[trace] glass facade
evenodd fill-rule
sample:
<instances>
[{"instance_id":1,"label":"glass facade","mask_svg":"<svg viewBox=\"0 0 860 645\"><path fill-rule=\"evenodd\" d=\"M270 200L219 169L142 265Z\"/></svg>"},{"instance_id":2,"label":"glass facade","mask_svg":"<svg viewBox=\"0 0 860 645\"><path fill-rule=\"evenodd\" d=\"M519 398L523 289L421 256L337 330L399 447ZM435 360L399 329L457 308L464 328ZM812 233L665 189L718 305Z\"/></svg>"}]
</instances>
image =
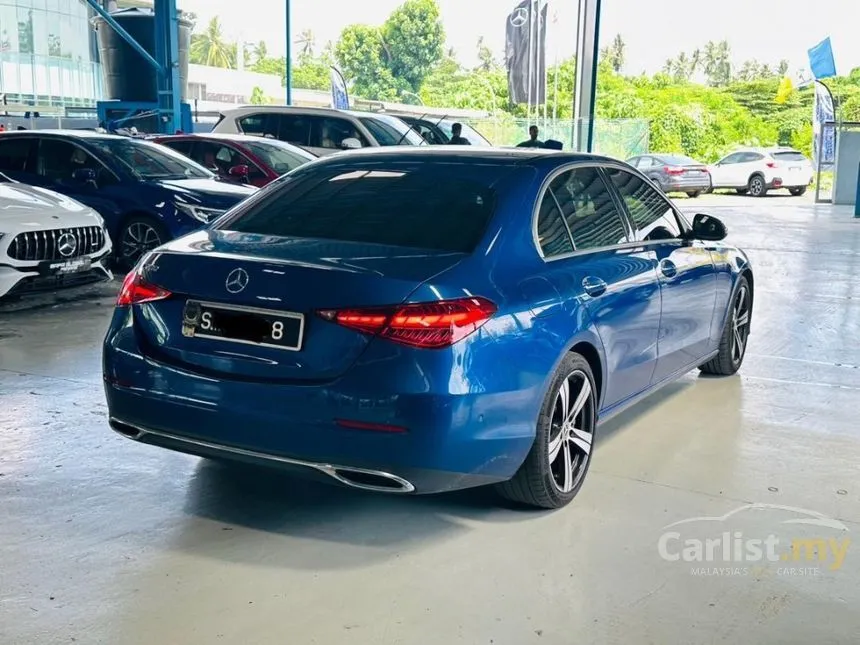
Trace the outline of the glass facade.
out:
<instances>
[{"instance_id":1,"label":"glass facade","mask_svg":"<svg viewBox=\"0 0 860 645\"><path fill-rule=\"evenodd\" d=\"M102 78L99 64L94 61L89 10L86 4L78 0L0 0L0 94L6 94L6 102L56 106L92 106L102 96Z\"/></svg>"}]
</instances>

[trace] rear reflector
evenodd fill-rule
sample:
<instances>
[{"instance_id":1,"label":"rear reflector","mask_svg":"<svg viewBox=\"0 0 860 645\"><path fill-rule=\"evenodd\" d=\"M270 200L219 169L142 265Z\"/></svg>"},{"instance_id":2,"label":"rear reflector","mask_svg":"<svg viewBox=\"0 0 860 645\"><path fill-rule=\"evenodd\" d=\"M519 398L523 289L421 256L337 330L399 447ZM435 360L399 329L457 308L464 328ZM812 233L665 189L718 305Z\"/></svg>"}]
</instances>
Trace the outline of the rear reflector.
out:
<instances>
[{"instance_id":1,"label":"rear reflector","mask_svg":"<svg viewBox=\"0 0 860 645\"><path fill-rule=\"evenodd\" d=\"M404 433L408 430L403 427L385 424L367 422L344 419L334 419L337 426L349 429L363 430L390 433Z\"/></svg>"},{"instance_id":2,"label":"rear reflector","mask_svg":"<svg viewBox=\"0 0 860 645\"><path fill-rule=\"evenodd\" d=\"M348 328L410 346L425 348L441 348L450 346L474 332L487 322L496 312L497 306L485 298L476 297L423 303L417 303L388 307L356 308L337 310L321 310L316 313L324 319Z\"/></svg>"},{"instance_id":3,"label":"rear reflector","mask_svg":"<svg viewBox=\"0 0 860 645\"><path fill-rule=\"evenodd\" d=\"M117 299L116 306L122 307L165 299L171 296L171 292L156 285L146 282L142 275L136 270L132 270L125 278L122 285Z\"/></svg>"}]
</instances>

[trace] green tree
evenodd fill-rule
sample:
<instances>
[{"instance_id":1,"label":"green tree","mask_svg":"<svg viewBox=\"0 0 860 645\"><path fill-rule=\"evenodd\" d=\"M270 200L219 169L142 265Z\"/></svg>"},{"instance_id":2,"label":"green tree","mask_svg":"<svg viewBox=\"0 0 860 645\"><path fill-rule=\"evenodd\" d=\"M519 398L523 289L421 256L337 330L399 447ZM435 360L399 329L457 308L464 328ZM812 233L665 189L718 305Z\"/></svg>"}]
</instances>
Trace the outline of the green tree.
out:
<instances>
[{"instance_id":1,"label":"green tree","mask_svg":"<svg viewBox=\"0 0 860 645\"><path fill-rule=\"evenodd\" d=\"M710 85L716 87L721 87L727 85L731 80L732 75L731 64L731 49L729 43L724 40L718 43L710 41L706 44L702 55L704 62L704 71Z\"/></svg>"},{"instance_id":2,"label":"green tree","mask_svg":"<svg viewBox=\"0 0 860 645\"><path fill-rule=\"evenodd\" d=\"M399 88L385 62L386 53L383 44L381 30L377 27L356 24L348 26L343 30L335 48L335 56L346 77L352 84L354 93L364 98L382 100L396 100L399 94Z\"/></svg>"},{"instance_id":3,"label":"green tree","mask_svg":"<svg viewBox=\"0 0 860 645\"><path fill-rule=\"evenodd\" d=\"M608 63L615 73L621 73L623 67L625 62L625 53L626 45L621 35L617 33L610 45L602 49L600 53L600 58Z\"/></svg>"},{"instance_id":4,"label":"green tree","mask_svg":"<svg viewBox=\"0 0 860 645\"><path fill-rule=\"evenodd\" d=\"M415 92L419 90L423 81L434 65L442 60L445 37L438 6L435 0L406 0L401 6L394 10L381 28L381 35L385 54L384 61L393 78L405 81L408 90Z\"/></svg>"},{"instance_id":5,"label":"green tree","mask_svg":"<svg viewBox=\"0 0 860 645\"><path fill-rule=\"evenodd\" d=\"M254 105L259 105L266 104L270 102L268 98L265 94L261 87L255 86L252 91L250 98L250 103Z\"/></svg>"},{"instance_id":6,"label":"green tree","mask_svg":"<svg viewBox=\"0 0 860 645\"><path fill-rule=\"evenodd\" d=\"M218 16L211 19L202 33L192 34L189 54L190 62L196 64L226 68L234 68L236 61L236 47L234 43L228 43L224 37Z\"/></svg>"},{"instance_id":7,"label":"green tree","mask_svg":"<svg viewBox=\"0 0 860 645\"><path fill-rule=\"evenodd\" d=\"M477 39L477 56L479 61L478 70L485 72L489 72L499 67L491 49L485 44L483 35Z\"/></svg>"},{"instance_id":8,"label":"green tree","mask_svg":"<svg viewBox=\"0 0 860 645\"><path fill-rule=\"evenodd\" d=\"M261 40L254 44L251 53L255 65L268 58L268 53L267 46L266 42Z\"/></svg>"},{"instance_id":9,"label":"green tree","mask_svg":"<svg viewBox=\"0 0 860 645\"><path fill-rule=\"evenodd\" d=\"M299 55L309 56L313 56L315 44L315 37L312 30L306 29L301 32L299 37L296 41L296 43L299 47Z\"/></svg>"}]
</instances>

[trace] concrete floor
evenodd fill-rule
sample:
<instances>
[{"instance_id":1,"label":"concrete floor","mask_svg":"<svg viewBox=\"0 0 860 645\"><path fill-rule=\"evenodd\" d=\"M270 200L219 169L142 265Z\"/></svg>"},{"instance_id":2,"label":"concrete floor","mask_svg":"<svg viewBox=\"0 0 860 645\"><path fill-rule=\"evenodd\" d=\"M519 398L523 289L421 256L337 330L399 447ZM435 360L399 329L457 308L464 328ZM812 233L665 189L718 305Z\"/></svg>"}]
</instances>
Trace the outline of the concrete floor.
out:
<instances>
[{"instance_id":1,"label":"concrete floor","mask_svg":"<svg viewBox=\"0 0 860 645\"><path fill-rule=\"evenodd\" d=\"M860 224L847 209L812 206L807 199L711 197L679 202L687 211L706 210L726 220L731 240L747 248L756 267L757 301L749 352L740 377L712 380L692 374L603 428L589 479L574 505L555 513L512 510L481 490L435 497L393 498L299 482L277 473L223 466L130 442L109 431L100 380L99 344L113 304L105 289L64 304L38 301L23 311L0 313L0 644L290 644L589 643L858 643L860 632L860 545L852 545L838 571L825 562L687 562L662 559L657 545L668 524L696 516L721 516L750 502L801 508L751 508L718 522L695 522L672 528L687 538L739 531L746 538L824 537L839 544L860 534L860 253ZM810 525L784 522L812 517L806 510L837 520ZM699 566L743 569L704 576L692 572Z\"/></svg>"}]
</instances>

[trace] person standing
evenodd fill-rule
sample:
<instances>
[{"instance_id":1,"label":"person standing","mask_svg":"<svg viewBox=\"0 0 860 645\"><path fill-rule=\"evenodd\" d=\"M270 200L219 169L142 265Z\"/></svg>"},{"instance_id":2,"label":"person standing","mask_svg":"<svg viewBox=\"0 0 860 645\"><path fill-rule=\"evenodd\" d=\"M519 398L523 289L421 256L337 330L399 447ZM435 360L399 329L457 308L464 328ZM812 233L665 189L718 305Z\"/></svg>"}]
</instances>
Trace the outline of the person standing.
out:
<instances>
[{"instance_id":1,"label":"person standing","mask_svg":"<svg viewBox=\"0 0 860 645\"><path fill-rule=\"evenodd\" d=\"M529 127L529 139L520 143L519 143L517 147L523 147L542 148L544 147L544 143L538 139L539 131L537 125L533 125Z\"/></svg>"},{"instance_id":2,"label":"person standing","mask_svg":"<svg viewBox=\"0 0 860 645\"><path fill-rule=\"evenodd\" d=\"M472 145L466 138L462 137L462 123L454 123L452 126L452 136L448 143L451 145Z\"/></svg>"}]
</instances>

